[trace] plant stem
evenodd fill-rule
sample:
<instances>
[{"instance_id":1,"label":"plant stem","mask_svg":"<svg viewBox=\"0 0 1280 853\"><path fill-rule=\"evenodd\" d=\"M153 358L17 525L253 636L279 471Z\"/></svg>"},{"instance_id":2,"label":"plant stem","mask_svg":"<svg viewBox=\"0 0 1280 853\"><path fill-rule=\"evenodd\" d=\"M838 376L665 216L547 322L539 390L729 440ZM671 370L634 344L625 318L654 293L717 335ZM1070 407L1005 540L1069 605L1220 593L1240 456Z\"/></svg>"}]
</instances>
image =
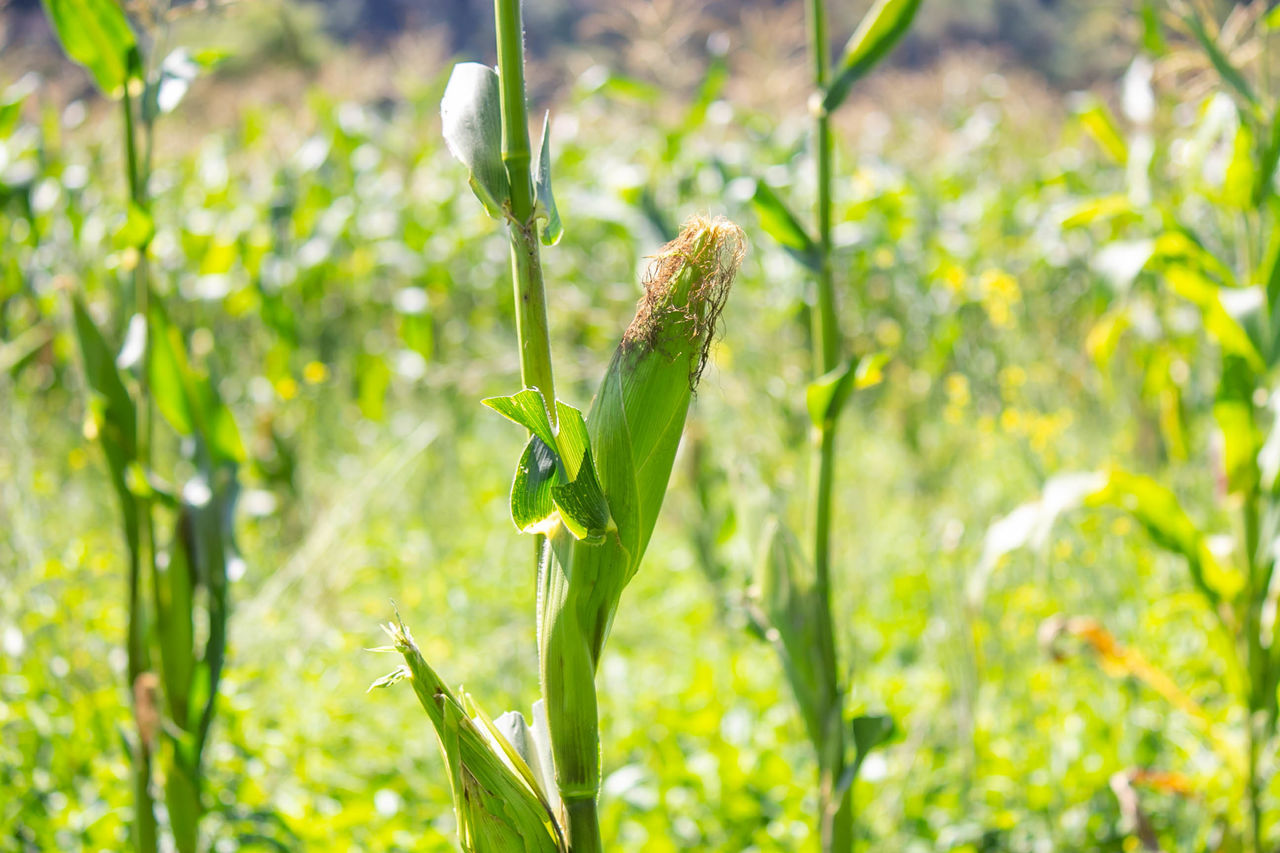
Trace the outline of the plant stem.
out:
<instances>
[{"instance_id":1,"label":"plant stem","mask_svg":"<svg viewBox=\"0 0 1280 853\"><path fill-rule=\"evenodd\" d=\"M591 797L567 801L565 805L568 817L568 837L573 853L599 853L604 850L599 826L596 797Z\"/></svg>"},{"instance_id":2,"label":"plant stem","mask_svg":"<svg viewBox=\"0 0 1280 853\"><path fill-rule=\"evenodd\" d=\"M853 811L852 784L839 794L834 790L845 769L844 698L839 672L831 607L830 552L835 453L835 420L830 418L815 430L816 456L814 466L812 509L812 532L817 632L819 664L823 683L825 715L824 742L817 745L819 760L819 831L823 853L847 853L853 846ZM814 121L817 196L816 209L819 268L817 274L817 311L812 315L814 373L819 376L836 368L841 348L835 302L831 257L831 189L833 140L826 110L816 107ZM815 89L820 94L827 86L829 61L824 0L809 0L808 20Z\"/></svg>"},{"instance_id":3,"label":"plant stem","mask_svg":"<svg viewBox=\"0 0 1280 853\"><path fill-rule=\"evenodd\" d=\"M531 153L525 97L522 19L520 0L495 0L495 7L503 137L502 154L510 188L510 205L508 220L522 381L525 387L537 387L547 400L553 427L556 421L554 384L540 251L533 216L535 203L531 170Z\"/></svg>"},{"instance_id":4,"label":"plant stem","mask_svg":"<svg viewBox=\"0 0 1280 853\"><path fill-rule=\"evenodd\" d=\"M1242 510L1245 533L1245 556L1247 561L1245 634L1245 668L1248 675L1246 703L1247 713L1246 720L1248 775L1246 782L1250 829L1250 850L1254 853L1263 853L1261 796L1262 786L1259 771L1260 746L1258 726L1264 691L1268 680L1265 663L1268 652L1261 647L1261 608L1267 593L1265 588L1259 589L1261 570L1259 561L1260 525L1260 503L1257 488L1251 488L1247 493Z\"/></svg>"},{"instance_id":5,"label":"plant stem","mask_svg":"<svg viewBox=\"0 0 1280 853\"><path fill-rule=\"evenodd\" d=\"M522 380L524 386L538 388L546 400L553 429L557 420L545 292L536 223L524 75L523 37L520 0L495 0L495 11L502 126L502 154L510 189L510 206L507 212ZM538 611L541 691L552 719L552 753L563 757L562 747L573 761L557 761L556 778L561 788L567 816L566 836L571 853L598 853L603 850L597 810L599 746L596 724L594 669L584 657L572 657L583 666L570 667L561 647L568 624L544 626L544 616L561 604L568 588L557 585L558 571L539 536L536 550L539 578ZM566 705L588 715L590 736L575 747L573 735L583 735L583 727L567 733L556 725Z\"/></svg>"},{"instance_id":6,"label":"plant stem","mask_svg":"<svg viewBox=\"0 0 1280 853\"><path fill-rule=\"evenodd\" d=\"M138 679L149 666L145 644L144 587L144 571L154 581L155 543L151 498L144 493L137 498L136 534L137 552L131 555L129 571L129 619L128 656L129 688L134 715L138 719ZM135 404L136 442L137 458L142 471L149 473L151 466L152 403L149 386L151 335L149 316L150 289L145 246L142 246L133 273L135 312L144 324L145 331ZM154 853L157 849L157 834L151 783L151 749L140 727L133 762L135 810L134 840L139 853ZM133 98L127 83L122 100L126 174L130 203L146 209L146 195L139 169Z\"/></svg>"}]
</instances>

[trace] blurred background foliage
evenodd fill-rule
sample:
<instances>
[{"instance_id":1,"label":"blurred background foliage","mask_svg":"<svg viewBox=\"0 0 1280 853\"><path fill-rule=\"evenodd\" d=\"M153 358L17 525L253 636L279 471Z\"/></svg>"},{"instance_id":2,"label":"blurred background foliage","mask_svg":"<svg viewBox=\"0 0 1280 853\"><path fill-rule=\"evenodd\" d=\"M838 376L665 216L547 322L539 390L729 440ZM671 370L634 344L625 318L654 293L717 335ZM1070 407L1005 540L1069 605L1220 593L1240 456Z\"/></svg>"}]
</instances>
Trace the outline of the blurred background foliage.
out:
<instances>
[{"instance_id":1,"label":"blurred background foliage","mask_svg":"<svg viewBox=\"0 0 1280 853\"><path fill-rule=\"evenodd\" d=\"M1057 0L929 0L891 66L862 83L838 117L837 281L855 352L891 351L883 384L860 394L847 417L835 538L841 641L857 670L852 712L889 711L901 732L858 781L859 832L875 851L1137 850L1141 820L1165 849L1232 850L1238 782L1203 733L1238 730L1220 639L1178 560L1154 549L1126 517L1093 514L980 572L986 527L1061 471L1096 469L1118 459L1175 487L1190 505L1213 506L1215 357L1195 313L1165 299L1124 248L1159 225L1154 199L1211 228L1237 131L1212 104L1220 85L1180 34L1151 57L1139 5ZM437 109L451 57L494 59L482 0L305 4L263 0L177 14L168 41L221 60L157 131L154 273L194 357L218 374L250 452L237 535L247 564L237 584L221 716L208 755L216 850L452 850L450 796L431 735L407 691L364 695L386 662L367 653L394 598L427 655L496 710L529 706L536 663L528 612L527 542L502 532L518 437L474 401L516 387L506 253L441 143ZM807 301L800 267L760 232L749 204L755 176L808 205L803 9L796 2L529 2L534 111L550 107L564 240L546 262L563 397L581 404L632 311L645 258L690 213L723 211L745 225L752 242L647 564L628 592L601 676L605 835L629 850L785 851L811 846L812 764L776 660L740 615L761 520L804 484ZM0 20L0 850L119 850L128 820L121 561L108 485L95 449L83 438L84 384L69 331L69 290L79 290L119 345L127 318L108 314L127 272L116 116L50 42L36 3L9 1ZM1091 616L1170 678L1198 710L1172 703L1104 643L1042 643L1042 625L1061 614ZM1114 144L1139 134L1154 152L1140 175ZM831 28L842 37L865 9L857 3L835 9ZM1127 334L1106 319L1123 302ZM1142 811L1122 807L1125 778ZM1242 28L1238 57L1258 57Z\"/></svg>"}]
</instances>

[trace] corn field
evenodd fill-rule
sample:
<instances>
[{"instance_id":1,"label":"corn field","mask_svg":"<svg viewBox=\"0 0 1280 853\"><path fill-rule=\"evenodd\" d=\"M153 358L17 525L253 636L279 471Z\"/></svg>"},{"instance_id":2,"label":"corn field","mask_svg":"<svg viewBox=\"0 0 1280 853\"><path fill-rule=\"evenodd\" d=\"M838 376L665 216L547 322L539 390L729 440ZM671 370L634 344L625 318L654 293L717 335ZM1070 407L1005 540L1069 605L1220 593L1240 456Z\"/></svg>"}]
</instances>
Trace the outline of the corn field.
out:
<instances>
[{"instance_id":1,"label":"corn field","mask_svg":"<svg viewBox=\"0 0 1280 853\"><path fill-rule=\"evenodd\" d=\"M397 3L361 12L306 0L44 0L0 6L0 852L429 851L587 853L602 851L1117 851L1280 853L1280 64L1280 8L1268 0L1044 4L1020 41L987 18L1033 14L1015 0L758 0L687 8L668 0Z\"/></svg>"}]
</instances>

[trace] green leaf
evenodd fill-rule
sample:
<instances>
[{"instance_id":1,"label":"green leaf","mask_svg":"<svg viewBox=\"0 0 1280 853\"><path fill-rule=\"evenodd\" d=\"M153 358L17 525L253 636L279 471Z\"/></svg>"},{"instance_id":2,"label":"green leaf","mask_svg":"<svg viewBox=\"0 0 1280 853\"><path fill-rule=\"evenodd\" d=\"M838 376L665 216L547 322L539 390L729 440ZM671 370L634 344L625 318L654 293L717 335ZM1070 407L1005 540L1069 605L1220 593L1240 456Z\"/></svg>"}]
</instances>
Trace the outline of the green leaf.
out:
<instances>
[{"instance_id":1,"label":"green leaf","mask_svg":"<svg viewBox=\"0 0 1280 853\"><path fill-rule=\"evenodd\" d=\"M873 750L893 737L896 732L896 724L892 717L886 715L864 715L856 717L851 721L850 730L853 755L847 764L836 787L836 796L839 796L853 784L862 765L867 757Z\"/></svg>"},{"instance_id":2,"label":"green leaf","mask_svg":"<svg viewBox=\"0 0 1280 853\"><path fill-rule=\"evenodd\" d=\"M920 5L921 0L877 0L876 4L869 10L846 45L841 59L835 70L834 78L828 87L821 108L828 113L834 112L845 100L855 82L871 70L893 47L907 31Z\"/></svg>"},{"instance_id":3,"label":"green leaf","mask_svg":"<svg viewBox=\"0 0 1280 853\"><path fill-rule=\"evenodd\" d=\"M1274 190L1275 175L1277 166L1280 161L1280 109L1277 109L1272 119L1268 141L1257 161L1257 168L1253 190L1253 202L1255 206L1261 206L1269 199Z\"/></svg>"},{"instance_id":4,"label":"green leaf","mask_svg":"<svg viewBox=\"0 0 1280 853\"><path fill-rule=\"evenodd\" d=\"M494 69L479 63L461 63L454 66L441 103L443 134L450 152L469 169L470 186L491 217L501 220L510 199L510 190L501 151L501 116L499 78Z\"/></svg>"},{"instance_id":5,"label":"green leaf","mask_svg":"<svg viewBox=\"0 0 1280 853\"><path fill-rule=\"evenodd\" d=\"M87 384L97 395L90 408L97 437L107 458L113 486L120 500L124 517L123 529L131 552L136 554L139 546L136 521L137 502L128 484L128 470L136 461L136 412L112 353L99 329L78 297L73 297L74 328L82 356Z\"/></svg>"},{"instance_id":6,"label":"green leaf","mask_svg":"<svg viewBox=\"0 0 1280 853\"><path fill-rule=\"evenodd\" d=\"M1088 498L1086 504L1091 506L1110 505L1124 510L1143 526L1156 544L1186 559L1195 584L1215 608L1220 599L1233 597L1240 587L1240 578L1218 562L1208 547L1208 539L1188 516L1172 491L1149 477L1114 470L1109 473L1106 486Z\"/></svg>"},{"instance_id":7,"label":"green leaf","mask_svg":"<svg viewBox=\"0 0 1280 853\"><path fill-rule=\"evenodd\" d=\"M371 421L379 422L384 419L386 394L392 378L391 370L383 357L362 351L356 358L357 370L357 400L362 416Z\"/></svg>"},{"instance_id":8,"label":"green leaf","mask_svg":"<svg viewBox=\"0 0 1280 853\"><path fill-rule=\"evenodd\" d=\"M197 414L192 411L189 386L190 373L180 332L169 323L166 315L158 305L153 303L149 318L150 327L148 337L151 342L149 378L151 394L160 413L175 431L184 436L193 436L197 431Z\"/></svg>"},{"instance_id":9,"label":"green leaf","mask_svg":"<svg viewBox=\"0 0 1280 853\"><path fill-rule=\"evenodd\" d=\"M752 203L763 230L775 240L799 262L810 270L817 270L820 264L820 249L800 222L779 197L764 181L756 180Z\"/></svg>"},{"instance_id":10,"label":"green leaf","mask_svg":"<svg viewBox=\"0 0 1280 853\"><path fill-rule=\"evenodd\" d=\"M1263 18L1263 25L1268 29L1276 29L1280 28L1280 4L1270 10Z\"/></svg>"},{"instance_id":11,"label":"green leaf","mask_svg":"<svg viewBox=\"0 0 1280 853\"><path fill-rule=\"evenodd\" d=\"M1159 11L1155 0L1143 0L1141 11L1142 27L1142 35L1141 42L1143 49L1153 57L1162 57L1167 51L1167 46L1159 19Z\"/></svg>"},{"instance_id":12,"label":"green leaf","mask_svg":"<svg viewBox=\"0 0 1280 853\"><path fill-rule=\"evenodd\" d=\"M1258 385L1258 378L1242 358L1229 356L1223 359L1222 372L1212 410L1223 441L1223 467L1228 494L1250 493L1259 484L1258 454L1263 441L1255 421L1253 394Z\"/></svg>"},{"instance_id":13,"label":"green leaf","mask_svg":"<svg viewBox=\"0 0 1280 853\"><path fill-rule=\"evenodd\" d=\"M1251 107L1256 108L1258 104L1257 98L1248 82L1243 75L1231 62L1218 45L1216 41L1208 32L1202 19L1195 13L1182 18L1204 50L1220 76L1225 82L1246 100Z\"/></svg>"},{"instance_id":14,"label":"green leaf","mask_svg":"<svg viewBox=\"0 0 1280 853\"><path fill-rule=\"evenodd\" d=\"M1125 164L1128 160L1128 147L1121 134L1110 111L1102 100L1096 97L1088 97L1077 111L1076 115L1082 126L1106 154L1119 164Z\"/></svg>"},{"instance_id":15,"label":"green leaf","mask_svg":"<svg viewBox=\"0 0 1280 853\"><path fill-rule=\"evenodd\" d=\"M820 428L833 422L838 416L853 389L857 360L851 359L840 366L809 383L806 389L806 406L813 426Z\"/></svg>"},{"instance_id":16,"label":"green leaf","mask_svg":"<svg viewBox=\"0 0 1280 853\"><path fill-rule=\"evenodd\" d=\"M550 447L556 447L556 438L550 422L550 416L543 393L535 388L526 388L514 395L482 399L482 404L492 409L513 422L524 427Z\"/></svg>"},{"instance_id":17,"label":"green leaf","mask_svg":"<svg viewBox=\"0 0 1280 853\"><path fill-rule=\"evenodd\" d=\"M811 742L819 746L826 741L827 702L829 670L822 663L832 652L823 639L817 616L823 606L817 596L815 572L797 538L779 519L769 518L764 528L755 575L758 586L758 602L764 621L771 629L769 636L781 660Z\"/></svg>"},{"instance_id":18,"label":"green leaf","mask_svg":"<svg viewBox=\"0 0 1280 853\"><path fill-rule=\"evenodd\" d=\"M536 201L535 218L540 217L546 220L539 233L542 244L550 246L558 243L563 233L563 227L556 205L552 189L551 174L549 128L549 112L544 115L544 120L539 150L539 156L534 164L533 177L536 193Z\"/></svg>"},{"instance_id":19,"label":"green leaf","mask_svg":"<svg viewBox=\"0 0 1280 853\"><path fill-rule=\"evenodd\" d=\"M163 417L180 435L197 437L210 454L215 463L236 464L245 461L246 455L234 418L209 376L192 368L188 361L181 333L170 321L158 300L153 300L150 309L150 337L152 341L149 373L153 397Z\"/></svg>"},{"instance_id":20,"label":"green leaf","mask_svg":"<svg viewBox=\"0 0 1280 853\"><path fill-rule=\"evenodd\" d=\"M130 201L126 221L114 236L114 244L117 249L131 248L142 249L150 242L155 232L154 222L149 213L140 206Z\"/></svg>"},{"instance_id":21,"label":"green leaf","mask_svg":"<svg viewBox=\"0 0 1280 853\"><path fill-rule=\"evenodd\" d=\"M808 384L806 391L806 407L813 425L820 428L835 421L854 390L870 387L883 380L883 367L891 356L886 352L878 352L864 358L853 358Z\"/></svg>"},{"instance_id":22,"label":"green leaf","mask_svg":"<svg viewBox=\"0 0 1280 853\"><path fill-rule=\"evenodd\" d=\"M522 533L549 534L557 522L555 505L552 495L552 489L557 479L556 473L558 464L555 451L534 434L529 440L518 464L511 492L511 515L516 526Z\"/></svg>"},{"instance_id":23,"label":"green leaf","mask_svg":"<svg viewBox=\"0 0 1280 853\"><path fill-rule=\"evenodd\" d=\"M407 678L437 733L452 783L459 835L463 849L477 853L566 853L567 846L529 767L519 762L519 753L467 696L479 723L473 720L466 707L426 662L405 626L400 622L386 627L406 664L372 686L386 686Z\"/></svg>"},{"instance_id":24,"label":"green leaf","mask_svg":"<svg viewBox=\"0 0 1280 853\"><path fill-rule=\"evenodd\" d=\"M198 825L202 812L197 776L199 771L187 762L175 757L166 762L165 789L165 802L176 853L197 853L199 836ZM175 755L183 749L176 736L170 733L165 737Z\"/></svg>"},{"instance_id":25,"label":"green leaf","mask_svg":"<svg viewBox=\"0 0 1280 853\"><path fill-rule=\"evenodd\" d=\"M1265 297L1260 288L1224 288L1219 286L1199 270L1180 264L1172 264L1164 270L1165 279L1176 293L1202 310L1206 330L1226 354L1240 356L1257 372L1265 371L1265 363L1261 354L1264 349L1247 328L1256 324L1245 322L1249 316L1259 311L1265 302Z\"/></svg>"},{"instance_id":26,"label":"green leaf","mask_svg":"<svg viewBox=\"0 0 1280 853\"><path fill-rule=\"evenodd\" d=\"M111 99L121 97L130 81L136 78L140 62L135 36L121 7L117 0L43 0L45 9L55 32L69 57L89 70L98 88Z\"/></svg>"},{"instance_id":27,"label":"green leaf","mask_svg":"<svg viewBox=\"0 0 1280 853\"><path fill-rule=\"evenodd\" d=\"M518 529L527 532L549 533L555 527L547 505L548 493L558 513L558 518L577 539L597 544L613 526L608 505L593 463L585 420L579 410L557 400L557 425L553 430L543 395L536 389L525 389L515 395L485 399L483 403L531 432L542 445L528 444L517 467L511 498L512 518ZM543 448L550 452L555 468L554 472L547 472Z\"/></svg>"}]
</instances>

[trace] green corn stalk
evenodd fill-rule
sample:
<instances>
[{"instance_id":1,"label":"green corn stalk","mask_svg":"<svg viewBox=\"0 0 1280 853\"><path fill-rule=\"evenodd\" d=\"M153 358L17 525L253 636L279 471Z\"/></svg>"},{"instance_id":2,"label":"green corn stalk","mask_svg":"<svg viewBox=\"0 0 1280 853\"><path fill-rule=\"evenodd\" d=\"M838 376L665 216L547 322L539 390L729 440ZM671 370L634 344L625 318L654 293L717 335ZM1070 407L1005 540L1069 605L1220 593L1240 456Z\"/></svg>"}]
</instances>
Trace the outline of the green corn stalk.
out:
<instances>
[{"instance_id":1,"label":"green corn stalk","mask_svg":"<svg viewBox=\"0 0 1280 853\"><path fill-rule=\"evenodd\" d=\"M845 355L839 320L832 257L833 136L829 116L845 101L856 82L889 52L910 26L921 0L877 0L848 42L838 62L829 63L825 0L809 0L807 8L815 93L809 101L813 117L817 197L815 207L816 232L812 234L768 185L758 181L752 202L764 230L813 274L816 305L811 313L814 377L807 389L805 403L812 421L813 460L808 539L812 550L806 555L787 530L773 526L763 541L757 578L762 600L754 619L778 649L818 759L818 835L823 853L849 851L854 843L852 785L865 753L892 732L882 716L864 716L845 722L845 699L848 688L842 676L832 609L831 536L838 418L853 389L876 382L882 356L861 359Z\"/></svg>"},{"instance_id":2,"label":"green corn stalk","mask_svg":"<svg viewBox=\"0 0 1280 853\"><path fill-rule=\"evenodd\" d=\"M396 650L404 655L407 667L378 682L379 686L410 676L434 724L451 773L463 847L485 853L519 849L511 838L536 839L539 847L585 853L603 850L597 810L601 755L594 676L623 591L639 567L664 497L694 388L706 363L717 321L746 246L740 229L725 220L694 219L653 260L635 317L624 333L587 415L555 397L539 243L553 245L563 231L551 191L548 122L544 119L539 157L534 161L527 133L520 6L518 0L495 0L499 71L470 62L455 66L442 102L444 133L452 153L469 169L471 187L489 215L506 223L510 242L523 391L483 402L530 433L511 486L511 514L518 531L534 535L537 578L537 628L541 698L534 715L546 721L540 772L491 757L516 749L510 738L477 739L455 707L462 707L427 666L401 627L392 627ZM466 797L469 779L483 776L494 798L481 809L499 827L488 837L474 832L479 813ZM546 816L532 805L535 799L550 817L550 832L531 829Z\"/></svg>"},{"instance_id":3,"label":"green corn stalk","mask_svg":"<svg viewBox=\"0 0 1280 853\"><path fill-rule=\"evenodd\" d=\"M116 0L45 0L46 13L69 56L88 69L102 93L121 102L128 206L126 219L115 240L132 258L133 310L125 343L117 357L79 295L72 298L73 325L91 394L86 432L101 444L121 507L121 526L128 550L127 612L128 681L136 729L129 743L134 801L131 845L140 853L153 853L163 845L155 811L155 769L159 768L172 846L181 853L200 850L199 821L203 814L203 755L214 717L227 640L228 568L236 558L231 522L238 490L237 470L245 456L236 425L210 377L189 363L181 333L170 322L151 285L148 252L154 229L147 183L154 124L160 113L174 107L189 78L175 86L172 70L146 66L131 25ZM197 474L176 490L154 473L154 415L157 410L191 452ZM156 533L162 518L172 518L170 536L163 543ZM162 110L156 92L162 82L169 87ZM197 637L196 622L207 625L204 637ZM139 152L139 126L146 146Z\"/></svg>"}]
</instances>

